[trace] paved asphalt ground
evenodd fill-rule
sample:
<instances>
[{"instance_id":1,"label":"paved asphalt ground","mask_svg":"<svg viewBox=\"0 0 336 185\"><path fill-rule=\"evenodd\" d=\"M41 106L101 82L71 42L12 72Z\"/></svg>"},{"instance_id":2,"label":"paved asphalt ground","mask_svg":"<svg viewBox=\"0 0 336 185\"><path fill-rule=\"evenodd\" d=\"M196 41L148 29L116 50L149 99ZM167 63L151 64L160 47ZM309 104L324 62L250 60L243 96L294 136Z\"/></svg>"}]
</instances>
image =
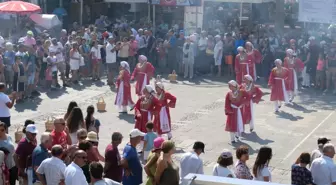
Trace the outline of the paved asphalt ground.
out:
<instances>
[{"instance_id":1,"label":"paved asphalt ground","mask_svg":"<svg viewBox=\"0 0 336 185\"><path fill-rule=\"evenodd\" d=\"M234 152L236 147L243 144L249 146L251 156L248 164L252 166L259 148L264 145L272 147L274 155L270 165L272 169L273 182L290 184L290 168L300 153L305 151L310 152L317 147L316 139L320 136L326 136L336 143L336 115L335 111L336 103L335 96L328 95L312 90L301 90L299 95L291 106L283 106L279 114L275 114L273 103L269 101L269 89L262 88L266 95L256 107L255 133L245 133L241 142L232 146L229 140L229 135L224 130L226 118L224 114L224 99L228 89L227 80L205 79L190 81L179 81L176 85L165 81L165 89L177 97L177 107L171 110L173 134L173 139L176 143L177 149L175 157L177 161L184 152L190 151L193 144L197 139L206 143L205 153L200 157L204 160L205 173L211 175L213 167L221 151L226 148ZM98 98L103 97L107 105L107 111L103 113L96 113L95 117L101 120L99 151L103 153L106 146L110 141L112 132L119 131L124 134L124 140L120 147L121 152L128 139L128 133L134 126L134 116L132 111L127 115L119 115L114 105L115 91L106 85L106 81L95 83L88 81L74 87L43 94L35 100L15 105L12 111L12 124L23 124L25 119L34 119L40 131L44 131L44 123L48 117L63 117L69 101L77 101L85 114L87 105L96 105ZM14 136L14 127L10 127L10 134Z\"/></svg>"}]
</instances>

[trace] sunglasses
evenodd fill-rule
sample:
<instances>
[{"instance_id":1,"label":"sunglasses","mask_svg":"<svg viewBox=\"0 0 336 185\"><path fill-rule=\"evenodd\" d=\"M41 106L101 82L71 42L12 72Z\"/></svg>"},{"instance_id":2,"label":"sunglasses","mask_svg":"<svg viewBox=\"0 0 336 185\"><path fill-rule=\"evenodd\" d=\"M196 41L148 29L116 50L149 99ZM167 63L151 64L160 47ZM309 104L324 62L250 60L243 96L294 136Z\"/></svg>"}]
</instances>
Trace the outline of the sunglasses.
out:
<instances>
[{"instance_id":1,"label":"sunglasses","mask_svg":"<svg viewBox=\"0 0 336 185\"><path fill-rule=\"evenodd\" d=\"M86 139L88 137L86 136L81 136L78 138L82 139Z\"/></svg>"},{"instance_id":2,"label":"sunglasses","mask_svg":"<svg viewBox=\"0 0 336 185\"><path fill-rule=\"evenodd\" d=\"M66 123L64 122L62 123L57 123L55 124L60 124L64 126L65 126Z\"/></svg>"}]
</instances>

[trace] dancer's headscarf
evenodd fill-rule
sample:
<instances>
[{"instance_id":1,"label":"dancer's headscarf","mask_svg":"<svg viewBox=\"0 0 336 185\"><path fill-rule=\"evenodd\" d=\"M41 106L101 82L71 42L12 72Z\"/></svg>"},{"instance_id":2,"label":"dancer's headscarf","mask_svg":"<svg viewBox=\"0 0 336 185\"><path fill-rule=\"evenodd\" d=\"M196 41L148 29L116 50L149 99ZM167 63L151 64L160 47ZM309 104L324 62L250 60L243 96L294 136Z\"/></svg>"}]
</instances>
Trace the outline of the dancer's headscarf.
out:
<instances>
[{"instance_id":1,"label":"dancer's headscarf","mask_svg":"<svg viewBox=\"0 0 336 185\"><path fill-rule=\"evenodd\" d=\"M140 55L139 57L139 61L140 60L143 62L147 62L147 57L144 55Z\"/></svg>"},{"instance_id":2,"label":"dancer's headscarf","mask_svg":"<svg viewBox=\"0 0 336 185\"><path fill-rule=\"evenodd\" d=\"M126 70L130 73L130 67L128 63L129 62L123 61L119 63L121 64L120 65Z\"/></svg>"},{"instance_id":3,"label":"dancer's headscarf","mask_svg":"<svg viewBox=\"0 0 336 185\"><path fill-rule=\"evenodd\" d=\"M281 59L277 59L273 62L276 64L280 64L281 65L282 64L282 60Z\"/></svg>"},{"instance_id":4,"label":"dancer's headscarf","mask_svg":"<svg viewBox=\"0 0 336 185\"><path fill-rule=\"evenodd\" d=\"M232 80L228 82L228 84L238 88L239 85L238 84L235 80Z\"/></svg>"},{"instance_id":5,"label":"dancer's headscarf","mask_svg":"<svg viewBox=\"0 0 336 185\"><path fill-rule=\"evenodd\" d=\"M250 46L252 50L253 48L254 50L254 47L252 43L250 42L246 42L245 46Z\"/></svg>"},{"instance_id":6,"label":"dancer's headscarf","mask_svg":"<svg viewBox=\"0 0 336 185\"><path fill-rule=\"evenodd\" d=\"M292 56L294 53L295 52L291 49L287 49L286 52L288 55Z\"/></svg>"},{"instance_id":7,"label":"dancer's headscarf","mask_svg":"<svg viewBox=\"0 0 336 185\"><path fill-rule=\"evenodd\" d=\"M238 53L240 51L244 51L244 47L240 46L237 48Z\"/></svg>"},{"instance_id":8,"label":"dancer's headscarf","mask_svg":"<svg viewBox=\"0 0 336 185\"><path fill-rule=\"evenodd\" d=\"M164 90L164 86L162 82L157 82L156 85L158 87L163 90Z\"/></svg>"},{"instance_id":9,"label":"dancer's headscarf","mask_svg":"<svg viewBox=\"0 0 336 185\"><path fill-rule=\"evenodd\" d=\"M150 94L154 94L155 92L152 86L150 85L146 85L145 87L146 91L150 93Z\"/></svg>"},{"instance_id":10,"label":"dancer's headscarf","mask_svg":"<svg viewBox=\"0 0 336 185\"><path fill-rule=\"evenodd\" d=\"M247 74L248 75L244 75L244 78L251 82L253 82L254 81L252 77L251 76Z\"/></svg>"}]
</instances>

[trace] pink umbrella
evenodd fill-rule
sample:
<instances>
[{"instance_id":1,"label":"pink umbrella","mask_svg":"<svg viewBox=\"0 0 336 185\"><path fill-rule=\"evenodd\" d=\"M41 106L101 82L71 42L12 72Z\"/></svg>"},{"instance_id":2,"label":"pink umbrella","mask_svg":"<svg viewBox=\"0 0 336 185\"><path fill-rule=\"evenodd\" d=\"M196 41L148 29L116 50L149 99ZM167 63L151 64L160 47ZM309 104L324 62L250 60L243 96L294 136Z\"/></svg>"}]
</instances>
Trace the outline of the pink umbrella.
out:
<instances>
[{"instance_id":1,"label":"pink umbrella","mask_svg":"<svg viewBox=\"0 0 336 185\"><path fill-rule=\"evenodd\" d=\"M6 13L23 14L37 13L41 12L41 8L37 5L30 3L22 1L9 1L1 3L0 4L0 12L2 13Z\"/></svg>"}]
</instances>

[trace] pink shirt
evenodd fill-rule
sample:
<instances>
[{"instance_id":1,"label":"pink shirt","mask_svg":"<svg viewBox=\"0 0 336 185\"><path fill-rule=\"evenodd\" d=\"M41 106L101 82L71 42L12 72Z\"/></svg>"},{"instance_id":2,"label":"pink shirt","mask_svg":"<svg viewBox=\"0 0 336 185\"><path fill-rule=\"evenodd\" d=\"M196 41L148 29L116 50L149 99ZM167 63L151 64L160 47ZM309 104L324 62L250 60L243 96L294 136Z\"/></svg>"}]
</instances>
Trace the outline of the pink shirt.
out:
<instances>
[{"instance_id":1,"label":"pink shirt","mask_svg":"<svg viewBox=\"0 0 336 185\"><path fill-rule=\"evenodd\" d=\"M138 44L136 40L130 42L129 52L129 56L135 56L137 53Z\"/></svg>"},{"instance_id":2,"label":"pink shirt","mask_svg":"<svg viewBox=\"0 0 336 185\"><path fill-rule=\"evenodd\" d=\"M37 45L36 44L36 42L34 38L32 37L30 37L30 38L26 36L24 39L24 45L31 46Z\"/></svg>"},{"instance_id":3,"label":"pink shirt","mask_svg":"<svg viewBox=\"0 0 336 185\"><path fill-rule=\"evenodd\" d=\"M317 69L319 71L323 71L324 70L325 62L325 61L320 59L318 60Z\"/></svg>"}]
</instances>

